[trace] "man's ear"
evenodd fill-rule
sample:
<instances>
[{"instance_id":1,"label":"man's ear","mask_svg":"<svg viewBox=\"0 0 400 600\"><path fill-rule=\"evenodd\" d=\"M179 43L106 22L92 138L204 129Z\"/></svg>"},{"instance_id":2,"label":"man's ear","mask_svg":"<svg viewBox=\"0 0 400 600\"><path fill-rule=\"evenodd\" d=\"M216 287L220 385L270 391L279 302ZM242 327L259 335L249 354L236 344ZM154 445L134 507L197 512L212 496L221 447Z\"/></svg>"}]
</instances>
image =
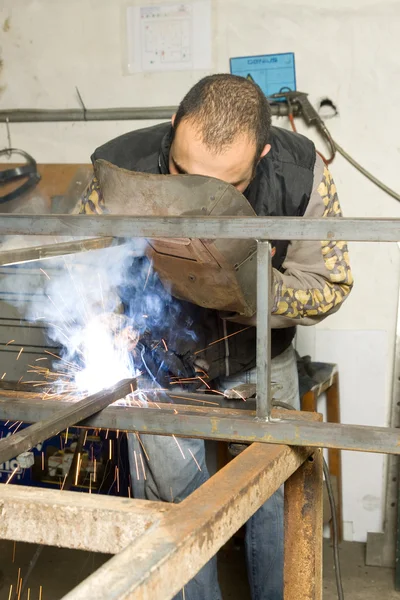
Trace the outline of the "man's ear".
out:
<instances>
[{"instance_id":1,"label":"man's ear","mask_svg":"<svg viewBox=\"0 0 400 600\"><path fill-rule=\"evenodd\" d=\"M267 155L271 148L271 146L272 145L268 144L263 148L261 155L260 156L260 160Z\"/></svg>"},{"instance_id":2,"label":"man's ear","mask_svg":"<svg viewBox=\"0 0 400 600\"><path fill-rule=\"evenodd\" d=\"M176 113L172 115L171 122L172 126L174 126L176 115Z\"/></svg>"}]
</instances>

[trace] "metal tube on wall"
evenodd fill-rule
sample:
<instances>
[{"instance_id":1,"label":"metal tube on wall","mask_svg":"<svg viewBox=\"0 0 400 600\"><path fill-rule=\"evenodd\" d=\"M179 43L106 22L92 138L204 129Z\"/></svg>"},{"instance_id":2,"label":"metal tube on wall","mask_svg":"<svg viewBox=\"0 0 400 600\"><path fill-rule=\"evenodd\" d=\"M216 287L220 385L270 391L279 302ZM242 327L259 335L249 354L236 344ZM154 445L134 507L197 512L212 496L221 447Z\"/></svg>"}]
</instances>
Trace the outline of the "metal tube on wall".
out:
<instances>
[{"instance_id":1,"label":"metal tube on wall","mask_svg":"<svg viewBox=\"0 0 400 600\"><path fill-rule=\"evenodd\" d=\"M80 108L72 109L12 109L0 111L0 122L18 123L37 122L59 122L82 121L108 121L131 120L169 120L177 110L177 106L156 106L154 107L137 107L86 109L84 110ZM271 105L271 111L273 116L287 116L288 112L288 108L286 103L275 103ZM297 114L297 108L294 104L292 113Z\"/></svg>"},{"instance_id":2,"label":"metal tube on wall","mask_svg":"<svg viewBox=\"0 0 400 600\"><path fill-rule=\"evenodd\" d=\"M272 270L271 257L271 246L269 241L259 240L257 243L257 393L256 410L257 418L269 420L270 418L272 406L271 387L271 339L270 316L270 290Z\"/></svg>"}]
</instances>

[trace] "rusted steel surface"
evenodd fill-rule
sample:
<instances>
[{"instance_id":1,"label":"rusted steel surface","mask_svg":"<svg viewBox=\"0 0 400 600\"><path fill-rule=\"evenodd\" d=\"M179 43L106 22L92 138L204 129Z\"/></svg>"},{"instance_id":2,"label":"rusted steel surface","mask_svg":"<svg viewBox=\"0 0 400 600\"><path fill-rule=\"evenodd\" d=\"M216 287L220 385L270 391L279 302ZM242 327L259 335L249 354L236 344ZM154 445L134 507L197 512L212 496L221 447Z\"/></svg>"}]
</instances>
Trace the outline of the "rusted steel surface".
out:
<instances>
[{"instance_id":1,"label":"rusted steel surface","mask_svg":"<svg viewBox=\"0 0 400 600\"><path fill-rule=\"evenodd\" d=\"M253 444L179 505L177 509L168 513L159 525L155 525L143 536L105 564L91 576L65 596L63 600L86 600L91 597L101 600L169 600L193 577L231 536L280 486L310 455L310 449Z\"/></svg>"},{"instance_id":2,"label":"rusted steel surface","mask_svg":"<svg viewBox=\"0 0 400 600\"><path fill-rule=\"evenodd\" d=\"M136 379L128 379L120 382L112 387L77 401L61 403L58 410L45 420L40 420L33 425L5 438L0 441L0 464L15 457L24 452L29 450L37 444L57 434L61 431L98 412L110 404L126 396L136 389Z\"/></svg>"},{"instance_id":3,"label":"rusted steel surface","mask_svg":"<svg viewBox=\"0 0 400 600\"><path fill-rule=\"evenodd\" d=\"M114 554L119 552L135 539L144 533L170 511L179 508L175 505L158 502L80 493L0 484L0 538L40 544Z\"/></svg>"},{"instance_id":4,"label":"rusted steel surface","mask_svg":"<svg viewBox=\"0 0 400 600\"><path fill-rule=\"evenodd\" d=\"M284 582L284 600L322 600L322 563L323 485L322 450L316 450L312 456L288 479L285 485L285 549Z\"/></svg>"},{"instance_id":5,"label":"rusted steel surface","mask_svg":"<svg viewBox=\"0 0 400 600\"><path fill-rule=\"evenodd\" d=\"M106 408L100 413L79 424L92 428L105 428L153 434L170 435L232 441L255 442L301 446L336 448L357 451L400 455L400 429L391 428L304 421L310 413L301 413L294 411L272 410L272 419L282 419L268 422L254 419L255 413L251 411L215 408L211 406L202 407L178 405L164 405L159 409L117 406ZM0 399L0 419L17 419L33 422L55 413L61 404L50 401L27 400L26 393L23 399L19 399L18 394L14 394L12 402L5 396ZM206 396L208 402L210 397Z\"/></svg>"}]
</instances>

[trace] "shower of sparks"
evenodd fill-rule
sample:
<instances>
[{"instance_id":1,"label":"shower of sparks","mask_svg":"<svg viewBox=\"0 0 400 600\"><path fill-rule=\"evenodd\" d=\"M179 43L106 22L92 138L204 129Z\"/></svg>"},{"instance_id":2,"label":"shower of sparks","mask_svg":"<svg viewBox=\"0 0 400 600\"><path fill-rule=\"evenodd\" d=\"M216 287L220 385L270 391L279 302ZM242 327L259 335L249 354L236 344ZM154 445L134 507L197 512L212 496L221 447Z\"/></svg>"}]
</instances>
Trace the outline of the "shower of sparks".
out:
<instances>
[{"instance_id":1,"label":"shower of sparks","mask_svg":"<svg viewBox=\"0 0 400 600\"><path fill-rule=\"evenodd\" d=\"M203 470L201 468L201 467L193 453L191 449L189 449L189 453L190 453L193 459L196 464L199 471Z\"/></svg>"},{"instance_id":2,"label":"shower of sparks","mask_svg":"<svg viewBox=\"0 0 400 600\"><path fill-rule=\"evenodd\" d=\"M19 469L19 464L13 471L10 475L5 484L5 485L9 484L12 479L16 473Z\"/></svg>"},{"instance_id":3,"label":"shower of sparks","mask_svg":"<svg viewBox=\"0 0 400 600\"><path fill-rule=\"evenodd\" d=\"M242 332L247 330L251 328L251 326L248 326L238 331L218 339L210 343L206 348L199 350L194 353L196 355L202 352L203 352L209 347L213 345L223 341Z\"/></svg>"},{"instance_id":4,"label":"shower of sparks","mask_svg":"<svg viewBox=\"0 0 400 600\"><path fill-rule=\"evenodd\" d=\"M172 434L172 436L178 447L184 459L186 459L186 458L183 452L182 448L177 439L174 434L173 436Z\"/></svg>"},{"instance_id":5,"label":"shower of sparks","mask_svg":"<svg viewBox=\"0 0 400 600\"><path fill-rule=\"evenodd\" d=\"M16 360L19 360L20 357L22 352L23 352L24 348L22 346L17 356Z\"/></svg>"},{"instance_id":6,"label":"shower of sparks","mask_svg":"<svg viewBox=\"0 0 400 600\"><path fill-rule=\"evenodd\" d=\"M47 273L48 272L45 272L41 267L40 270L47 278L49 280L51 279Z\"/></svg>"}]
</instances>

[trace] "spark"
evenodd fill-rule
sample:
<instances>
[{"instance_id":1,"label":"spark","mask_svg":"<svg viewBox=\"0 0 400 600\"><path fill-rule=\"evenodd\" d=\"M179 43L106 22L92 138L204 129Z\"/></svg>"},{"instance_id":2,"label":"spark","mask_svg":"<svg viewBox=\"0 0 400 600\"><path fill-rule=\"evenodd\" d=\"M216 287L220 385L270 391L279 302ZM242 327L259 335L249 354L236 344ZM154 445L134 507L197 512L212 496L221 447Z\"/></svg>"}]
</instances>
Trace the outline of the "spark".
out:
<instances>
[{"instance_id":1,"label":"spark","mask_svg":"<svg viewBox=\"0 0 400 600\"><path fill-rule=\"evenodd\" d=\"M15 340L13 339L9 341L6 343L6 347L7 346L13 342L15 342Z\"/></svg>"},{"instance_id":2,"label":"spark","mask_svg":"<svg viewBox=\"0 0 400 600\"><path fill-rule=\"evenodd\" d=\"M119 494L120 489L119 486L119 469L117 465L116 467L116 471L117 487L117 493Z\"/></svg>"},{"instance_id":3,"label":"spark","mask_svg":"<svg viewBox=\"0 0 400 600\"><path fill-rule=\"evenodd\" d=\"M42 472L44 469L45 464L44 461L44 453L42 450L41 454L42 462Z\"/></svg>"},{"instance_id":4,"label":"spark","mask_svg":"<svg viewBox=\"0 0 400 600\"><path fill-rule=\"evenodd\" d=\"M5 426L11 421L9 420L7 420L4 425Z\"/></svg>"},{"instance_id":5,"label":"spark","mask_svg":"<svg viewBox=\"0 0 400 600\"><path fill-rule=\"evenodd\" d=\"M184 454L181 446L175 436L176 435L172 435L172 436L176 443L184 459L186 458Z\"/></svg>"},{"instance_id":6,"label":"spark","mask_svg":"<svg viewBox=\"0 0 400 600\"><path fill-rule=\"evenodd\" d=\"M40 267L40 271L50 280L50 278L48 274L41 268Z\"/></svg>"},{"instance_id":7,"label":"spark","mask_svg":"<svg viewBox=\"0 0 400 600\"><path fill-rule=\"evenodd\" d=\"M107 429L105 437L105 439L108 439L109 429Z\"/></svg>"},{"instance_id":8,"label":"spark","mask_svg":"<svg viewBox=\"0 0 400 600\"><path fill-rule=\"evenodd\" d=\"M215 344L225 340L242 332L247 330L251 328L251 326L248 326L238 331L221 338L218 339L212 342L205 348L201 350L194 352L195 355L205 351L207 348Z\"/></svg>"},{"instance_id":9,"label":"spark","mask_svg":"<svg viewBox=\"0 0 400 600\"><path fill-rule=\"evenodd\" d=\"M185 586L184 588L183 586L182 591L183 600L185 600Z\"/></svg>"},{"instance_id":10,"label":"spark","mask_svg":"<svg viewBox=\"0 0 400 600\"><path fill-rule=\"evenodd\" d=\"M92 478L92 474L90 471L89 476L89 494L91 494Z\"/></svg>"},{"instance_id":11,"label":"spark","mask_svg":"<svg viewBox=\"0 0 400 600\"><path fill-rule=\"evenodd\" d=\"M193 398L189 397L179 396L171 394L167 394L170 398L183 399L189 400L195 402L196 402L213 405L218 406L220 405L216 402L209 401L198 399Z\"/></svg>"},{"instance_id":12,"label":"spark","mask_svg":"<svg viewBox=\"0 0 400 600\"><path fill-rule=\"evenodd\" d=\"M22 375L18 381L18 384L22 381L23 377Z\"/></svg>"},{"instance_id":13,"label":"spark","mask_svg":"<svg viewBox=\"0 0 400 600\"><path fill-rule=\"evenodd\" d=\"M93 480L94 484L96 482L97 470L97 463L96 458L94 458L93 475Z\"/></svg>"},{"instance_id":14,"label":"spark","mask_svg":"<svg viewBox=\"0 0 400 600\"><path fill-rule=\"evenodd\" d=\"M149 279L153 264L150 260L149 267L146 279L144 284L143 291L144 291L147 285ZM147 315L142 315L145 316Z\"/></svg>"},{"instance_id":15,"label":"spark","mask_svg":"<svg viewBox=\"0 0 400 600\"><path fill-rule=\"evenodd\" d=\"M119 435L119 431L117 428L116 433L116 438L117 440Z\"/></svg>"},{"instance_id":16,"label":"spark","mask_svg":"<svg viewBox=\"0 0 400 600\"><path fill-rule=\"evenodd\" d=\"M168 351L168 347L165 340L162 338L162 340L161 340L164 346L166 351Z\"/></svg>"},{"instance_id":17,"label":"spark","mask_svg":"<svg viewBox=\"0 0 400 600\"><path fill-rule=\"evenodd\" d=\"M139 474L138 463L137 458L137 454L135 450L134 451L134 455L135 459L136 471L138 481L140 479Z\"/></svg>"},{"instance_id":18,"label":"spark","mask_svg":"<svg viewBox=\"0 0 400 600\"><path fill-rule=\"evenodd\" d=\"M15 434L22 424L23 422L21 421L14 431L13 434Z\"/></svg>"},{"instance_id":19,"label":"spark","mask_svg":"<svg viewBox=\"0 0 400 600\"><path fill-rule=\"evenodd\" d=\"M63 490L67 476L67 472L64 477L63 483L62 483L61 487L61 491Z\"/></svg>"},{"instance_id":20,"label":"spark","mask_svg":"<svg viewBox=\"0 0 400 600\"><path fill-rule=\"evenodd\" d=\"M147 479L145 471L144 463L143 458L141 453L139 453L139 455L140 459L143 472L144 480L146 480Z\"/></svg>"},{"instance_id":21,"label":"spark","mask_svg":"<svg viewBox=\"0 0 400 600\"><path fill-rule=\"evenodd\" d=\"M233 388L231 388L233 392L235 392L239 397L240 398L245 402L246 402L246 398L235 389Z\"/></svg>"},{"instance_id":22,"label":"spark","mask_svg":"<svg viewBox=\"0 0 400 600\"><path fill-rule=\"evenodd\" d=\"M77 486L79 477L80 467L81 458L81 454L79 451L78 456L78 457L76 469L75 482L75 486Z\"/></svg>"},{"instance_id":23,"label":"spark","mask_svg":"<svg viewBox=\"0 0 400 600\"><path fill-rule=\"evenodd\" d=\"M112 441L110 438L109 443L109 459L111 462L112 458Z\"/></svg>"},{"instance_id":24,"label":"spark","mask_svg":"<svg viewBox=\"0 0 400 600\"><path fill-rule=\"evenodd\" d=\"M22 346L17 356L16 360L19 360L20 356L24 349Z\"/></svg>"},{"instance_id":25,"label":"spark","mask_svg":"<svg viewBox=\"0 0 400 600\"><path fill-rule=\"evenodd\" d=\"M42 358L35 359L35 362L46 360L48 360L48 358L46 357L40 357Z\"/></svg>"},{"instance_id":26,"label":"spark","mask_svg":"<svg viewBox=\"0 0 400 600\"><path fill-rule=\"evenodd\" d=\"M6 372L4 372L1 378L2 381L6 375Z\"/></svg>"},{"instance_id":27,"label":"spark","mask_svg":"<svg viewBox=\"0 0 400 600\"><path fill-rule=\"evenodd\" d=\"M131 383L130 385L132 394L136 393L135 392L135 390L133 388L133 384Z\"/></svg>"},{"instance_id":28,"label":"spark","mask_svg":"<svg viewBox=\"0 0 400 600\"><path fill-rule=\"evenodd\" d=\"M83 442L83 447L86 443L88 434L88 430L86 430L85 433L84 441Z\"/></svg>"},{"instance_id":29,"label":"spark","mask_svg":"<svg viewBox=\"0 0 400 600\"><path fill-rule=\"evenodd\" d=\"M189 449L189 451L193 459L197 466L199 471L201 471L202 470L200 466L200 465L194 455L191 449Z\"/></svg>"},{"instance_id":30,"label":"spark","mask_svg":"<svg viewBox=\"0 0 400 600\"><path fill-rule=\"evenodd\" d=\"M28 588L27 593L27 600L30 600L30 588Z\"/></svg>"},{"instance_id":31,"label":"spark","mask_svg":"<svg viewBox=\"0 0 400 600\"><path fill-rule=\"evenodd\" d=\"M12 583L11 585L10 583L10 588L9 593L8 600L11 600L12 593L13 587Z\"/></svg>"},{"instance_id":32,"label":"spark","mask_svg":"<svg viewBox=\"0 0 400 600\"><path fill-rule=\"evenodd\" d=\"M66 444L68 440L68 436L69 428L66 429L65 438L65 442Z\"/></svg>"},{"instance_id":33,"label":"spark","mask_svg":"<svg viewBox=\"0 0 400 600\"><path fill-rule=\"evenodd\" d=\"M42 600L42 586L40 586L39 591L39 600Z\"/></svg>"},{"instance_id":34,"label":"spark","mask_svg":"<svg viewBox=\"0 0 400 600\"><path fill-rule=\"evenodd\" d=\"M16 541L14 541L13 548L12 562L14 563L15 562L16 550Z\"/></svg>"},{"instance_id":35,"label":"spark","mask_svg":"<svg viewBox=\"0 0 400 600\"><path fill-rule=\"evenodd\" d=\"M210 385L206 383L206 381L202 378L199 376L196 378L198 379L209 389L211 389Z\"/></svg>"},{"instance_id":36,"label":"spark","mask_svg":"<svg viewBox=\"0 0 400 600\"><path fill-rule=\"evenodd\" d=\"M20 579L20 583L18 593L18 600L20 600L22 588L22 576Z\"/></svg>"},{"instance_id":37,"label":"spark","mask_svg":"<svg viewBox=\"0 0 400 600\"><path fill-rule=\"evenodd\" d=\"M136 433L137 438L146 457L148 462L150 460L145 448L141 439L138 433Z\"/></svg>"},{"instance_id":38,"label":"spark","mask_svg":"<svg viewBox=\"0 0 400 600\"><path fill-rule=\"evenodd\" d=\"M131 494L130 487L128 484L128 497L131 498Z\"/></svg>"},{"instance_id":39,"label":"spark","mask_svg":"<svg viewBox=\"0 0 400 600\"><path fill-rule=\"evenodd\" d=\"M19 583L21 572L21 568L18 569L17 581L16 588L16 592L18 591Z\"/></svg>"}]
</instances>

